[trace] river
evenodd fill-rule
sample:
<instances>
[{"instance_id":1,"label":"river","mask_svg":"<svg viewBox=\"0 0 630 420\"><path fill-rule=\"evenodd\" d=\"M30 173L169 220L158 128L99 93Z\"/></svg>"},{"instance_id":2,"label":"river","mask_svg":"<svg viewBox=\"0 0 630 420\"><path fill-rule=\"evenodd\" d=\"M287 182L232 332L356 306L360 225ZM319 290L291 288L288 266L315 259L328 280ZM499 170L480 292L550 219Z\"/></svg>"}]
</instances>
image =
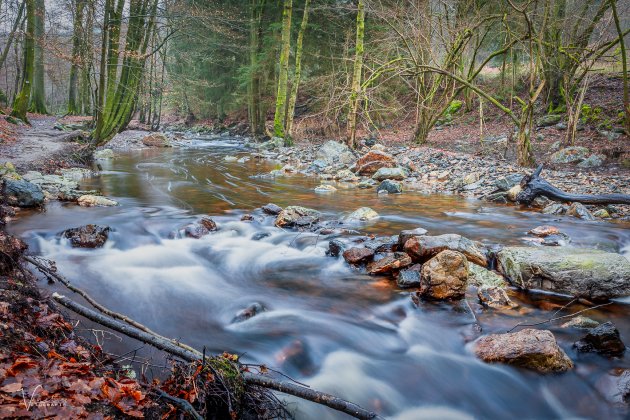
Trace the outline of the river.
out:
<instances>
[{"instance_id":1,"label":"river","mask_svg":"<svg viewBox=\"0 0 630 420\"><path fill-rule=\"evenodd\" d=\"M554 324L549 327L577 367L569 373L545 376L509 367L482 363L471 354L469 342L477 336L472 308L485 333L504 332L522 320L539 321L550 317L549 308L566 303L566 299L545 294L509 292L521 309L509 313L482 309L471 296L466 303L412 303L409 291L399 290L391 279L367 276L324 254L331 237L283 230L273 227L273 218L262 214L259 207L268 203L313 207L332 219L366 205L381 214L374 222L350 226L365 234L394 235L403 229L423 227L432 234L455 233L489 244L523 244L527 231L541 224L554 224L573 239L573 246L586 246L620 252L630 244L629 224L581 221L570 217L551 216L454 196L431 196L407 191L401 195L377 196L374 191L339 186L337 192L324 194L313 192L319 180L299 175L272 178L264 175L275 167L273 162L253 160L243 163L223 161L226 154L241 156L245 152L236 141L189 140L186 147L132 151L104 163L101 174L82 183L85 189L98 188L121 204L111 208L84 208L68 203L51 203L43 213L23 211L9 229L27 239L32 251L55 260L60 272L107 307L126 314L165 336L174 337L209 353L234 352L246 363L263 363L309 384L395 418L623 418L629 412L605 398L609 370L630 367L627 360L577 354L570 345L582 335ZM57 235L65 229L89 223L111 226L113 230L105 248L93 250L73 249ZM587 313L592 319L614 321L626 341L630 340L629 306L621 302ZM217 222L221 230L200 239L173 238L173 232L207 214ZM290 406L301 418L346 418L341 414L301 401ZM236 313L255 302L267 310L243 322L232 322ZM124 353L136 346L107 335L106 350ZM246 212L254 215L254 222L239 221ZM156 355L145 347L144 358ZM60 291L58 284L41 286ZM573 304L569 312L584 308Z\"/></svg>"}]
</instances>

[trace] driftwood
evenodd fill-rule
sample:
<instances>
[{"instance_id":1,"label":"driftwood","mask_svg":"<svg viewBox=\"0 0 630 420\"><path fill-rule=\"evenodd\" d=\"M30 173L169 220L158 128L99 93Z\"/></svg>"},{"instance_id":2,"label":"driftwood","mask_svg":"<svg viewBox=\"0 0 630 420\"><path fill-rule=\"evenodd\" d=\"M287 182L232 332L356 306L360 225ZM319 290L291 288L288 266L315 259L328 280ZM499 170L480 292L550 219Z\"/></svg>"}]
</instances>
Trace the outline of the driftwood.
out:
<instances>
[{"instance_id":1,"label":"driftwood","mask_svg":"<svg viewBox=\"0 0 630 420\"><path fill-rule=\"evenodd\" d=\"M565 192L551 185L547 181L540 177L544 165L540 165L531 175L526 175L521 181L521 186L522 190L516 197L517 202L525 204L530 204L537 196L545 196L555 201L568 202L579 202L585 204L598 204L602 205L609 204L630 204L630 195L626 194L599 194L595 195L583 194L573 194Z\"/></svg>"},{"instance_id":2,"label":"driftwood","mask_svg":"<svg viewBox=\"0 0 630 420\"><path fill-rule=\"evenodd\" d=\"M148 344L188 362L202 360L203 356L201 352L188 350L175 344L169 339L149 333L133 326L97 312L77 303L66 297L57 293L52 294L53 299L63 306L84 317L111 329ZM355 404L329 394L315 390L286 381L280 381L264 375L247 372L243 374L243 380L247 384L271 389L317 403L342 412L359 419L382 419L378 414L362 408Z\"/></svg>"}]
</instances>

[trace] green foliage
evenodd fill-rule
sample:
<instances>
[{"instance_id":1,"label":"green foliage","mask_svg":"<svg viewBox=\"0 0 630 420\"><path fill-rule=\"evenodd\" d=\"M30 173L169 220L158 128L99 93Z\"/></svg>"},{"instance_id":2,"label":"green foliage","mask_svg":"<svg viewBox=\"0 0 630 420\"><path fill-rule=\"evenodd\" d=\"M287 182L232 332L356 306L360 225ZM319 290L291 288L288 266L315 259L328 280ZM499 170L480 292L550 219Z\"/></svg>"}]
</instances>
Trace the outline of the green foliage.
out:
<instances>
[{"instance_id":1,"label":"green foliage","mask_svg":"<svg viewBox=\"0 0 630 420\"><path fill-rule=\"evenodd\" d=\"M585 124L591 123L595 124L601 121L603 110L599 107L592 107L587 104L583 104L581 108L580 121Z\"/></svg>"},{"instance_id":2,"label":"green foliage","mask_svg":"<svg viewBox=\"0 0 630 420\"><path fill-rule=\"evenodd\" d=\"M452 122L454 114L456 114L462 107L464 103L460 100L452 100L449 104L436 124L441 125L448 124Z\"/></svg>"}]
</instances>

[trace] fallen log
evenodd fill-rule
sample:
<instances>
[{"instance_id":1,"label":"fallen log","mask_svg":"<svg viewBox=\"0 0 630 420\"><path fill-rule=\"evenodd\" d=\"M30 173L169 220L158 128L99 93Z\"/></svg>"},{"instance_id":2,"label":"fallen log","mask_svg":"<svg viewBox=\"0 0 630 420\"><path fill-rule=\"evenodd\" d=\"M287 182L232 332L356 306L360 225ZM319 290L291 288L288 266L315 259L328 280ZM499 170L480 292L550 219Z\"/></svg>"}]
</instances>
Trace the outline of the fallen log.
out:
<instances>
[{"instance_id":1,"label":"fallen log","mask_svg":"<svg viewBox=\"0 0 630 420\"><path fill-rule=\"evenodd\" d=\"M203 359L202 353L197 351L191 351L176 345L171 340L144 331L124 322L119 321L83 306L56 292L51 296L56 302L82 316L113 330L143 342L188 362L195 362ZM286 381L280 381L264 375L246 372L242 375L245 383L247 384L271 389L317 403L342 412L359 419L383 419L377 414L353 403L323 392L318 391Z\"/></svg>"},{"instance_id":2,"label":"fallen log","mask_svg":"<svg viewBox=\"0 0 630 420\"><path fill-rule=\"evenodd\" d=\"M597 204L601 205L614 204L630 204L630 195L626 194L598 194L594 195L586 194L574 194L565 192L555 187L541 177L540 176L544 165L540 165L531 175L526 175L521 181L520 185L522 190L517 194L516 201L520 203L529 205L537 196L545 196L550 199L562 202L579 202L585 204Z\"/></svg>"}]
</instances>

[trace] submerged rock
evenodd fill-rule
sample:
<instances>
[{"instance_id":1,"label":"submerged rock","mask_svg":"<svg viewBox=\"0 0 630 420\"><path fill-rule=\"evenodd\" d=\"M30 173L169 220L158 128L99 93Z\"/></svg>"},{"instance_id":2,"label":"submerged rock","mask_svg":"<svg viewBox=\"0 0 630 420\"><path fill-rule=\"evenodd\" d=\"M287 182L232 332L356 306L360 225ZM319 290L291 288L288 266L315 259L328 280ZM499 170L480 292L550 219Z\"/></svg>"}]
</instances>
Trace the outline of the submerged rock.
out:
<instances>
[{"instance_id":1,"label":"submerged rock","mask_svg":"<svg viewBox=\"0 0 630 420\"><path fill-rule=\"evenodd\" d=\"M265 307L261 304L257 302L254 302L247 307L237 313L233 318L231 322L233 323L237 323L245 321L261 313L266 311Z\"/></svg>"},{"instance_id":2,"label":"submerged rock","mask_svg":"<svg viewBox=\"0 0 630 420\"><path fill-rule=\"evenodd\" d=\"M419 295L434 299L456 299L464 297L467 285L468 273L468 263L466 258L462 253L450 250L446 250L439 253L434 257L422 266L421 275L421 281Z\"/></svg>"},{"instance_id":3,"label":"submerged rock","mask_svg":"<svg viewBox=\"0 0 630 420\"><path fill-rule=\"evenodd\" d=\"M368 248L363 248L353 247L343 252L343 256L344 260L350 264L356 265L366 263L370 261L374 258L375 251Z\"/></svg>"},{"instance_id":4,"label":"submerged rock","mask_svg":"<svg viewBox=\"0 0 630 420\"><path fill-rule=\"evenodd\" d=\"M553 334L547 330L525 329L514 333L494 334L481 337L475 344L474 351L477 357L488 363L501 363L529 369L544 373L553 373L564 372L573 368L573 363L563 350L559 347Z\"/></svg>"},{"instance_id":5,"label":"submerged rock","mask_svg":"<svg viewBox=\"0 0 630 420\"><path fill-rule=\"evenodd\" d=\"M620 254L610 253L592 249L557 247L505 247L497 255L499 270L516 286L526 289L538 289L590 299L606 299L630 295L630 262Z\"/></svg>"},{"instance_id":6,"label":"submerged rock","mask_svg":"<svg viewBox=\"0 0 630 420\"><path fill-rule=\"evenodd\" d=\"M4 179L4 189L3 193L6 198L9 205L21 207L39 207L43 205L45 198L43 191L38 185L23 179L19 180L7 178L8 179Z\"/></svg>"},{"instance_id":7,"label":"submerged rock","mask_svg":"<svg viewBox=\"0 0 630 420\"><path fill-rule=\"evenodd\" d=\"M116 206L119 204L115 201L102 196L90 195L81 195L77 201L79 205L88 207L99 206L107 207L112 206Z\"/></svg>"},{"instance_id":8,"label":"submerged rock","mask_svg":"<svg viewBox=\"0 0 630 420\"><path fill-rule=\"evenodd\" d=\"M573 318L569 321L561 325L562 328L591 329L600 325L600 323L592 319L580 315Z\"/></svg>"},{"instance_id":9,"label":"submerged rock","mask_svg":"<svg viewBox=\"0 0 630 420\"><path fill-rule=\"evenodd\" d=\"M218 228L216 222L212 219L208 217L202 217L199 222L199 223L209 231L214 231L218 230Z\"/></svg>"},{"instance_id":10,"label":"submerged rock","mask_svg":"<svg viewBox=\"0 0 630 420\"><path fill-rule=\"evenodd\" d=\"M551 235L559 234L560 232L558 228L554 226L542 225L544 226L539 226L529 231L528 233L539 237L545 237Z\"/></svg>"},{"instance_id":11,"label":"submerged rock","mask_svg":"<svg viewBox=\"0 0 630 420\"><path fill-rule=\"evenodd\" d=\"M355 173L358 175L369 176L375 174L380 168L392 168L396 166L396 161L392 156L384 152L376 150L372 150L363 156L356 162L355 168Z\"/></svg>"},{"instance_id":12,"label":"submerged rock","mask_svg":"<svg viewBox=\"0 0 630 420\"><path fill-rule=\"evenodd\" d=\"M62 232L62 237L67 238L69 241L72 247L79 248L98 248L103 246L107 240L111 228L106 226L105 227L92 224L79 227L68 229Z\"/></svg>"},{"instance_id":13,"label":"submerged rock","mask_svg":"<svg viewBox=\"0 0 630 420\"><path fill-rule=\"evenodd\" d=\"M329 241L329 250L328 248L327 254L333 257L337 257L342 253L345 248L345 244L342 242L338 240L334 239L334 240Z\"/></svg>"},{"instance_id":14,"label":"submerged rock","mask_svg":"<svg viewBox=\"0 0 630 420\"><path fill-rule=\"evenodd\" d=\"M360 221L368 221L379 217L378 213L372 209L368 207L361 207L353 212L344 219L347 221L353 222Z\"/></svg>"},{"instance_id":15,"label":"submerged rock","mask_svg":"<svg viewBox=\"0 0 630 420\"><path fill-rule=\"evenodd\" d=\"M610 356L621 356L625 351L625 345L621 339L619 331L612 322L606 322L590 330L586 336L574 344L575 348L580 352L596 352L603 355Z\"/></svg>"},{"instance_id":16,"label":"submerged rock","mask_svg":"<svg viewBox=\"0 0 630 420\"><path fill-rule=\"evenodd\" d=\"M415 236L406 241L404 245L404 249L412 258L415 262L423 262L445 250L457 251L465 255L470 262L483 266L487 266L487 261L486 257L471 240L456 234L446 234L437 236Z\"/></svg>"},{"instance_id":17,"label":"submerged rock","mask_svg":"<svg viewBox=\"0 0 630 420\"><path fill-rule=\"evenodd\" d=\"M318 211L300 206L289 206L278 214L274 224L278 227L289 227L305 225L315 223L319 220L320 214Z\"/></svg>"},{"instance_id":18,"label":"submerged rock","mask_svg":"<svg viewBox=\"0 0 630 420\"><path fill-rule=\"evenodd\" d=\"M336 189L334 186L326 184L322 184L315 188L314 191L320 193L324 193L333 192L337 191L337 187Z\"/></svg>"}]
</instances>

